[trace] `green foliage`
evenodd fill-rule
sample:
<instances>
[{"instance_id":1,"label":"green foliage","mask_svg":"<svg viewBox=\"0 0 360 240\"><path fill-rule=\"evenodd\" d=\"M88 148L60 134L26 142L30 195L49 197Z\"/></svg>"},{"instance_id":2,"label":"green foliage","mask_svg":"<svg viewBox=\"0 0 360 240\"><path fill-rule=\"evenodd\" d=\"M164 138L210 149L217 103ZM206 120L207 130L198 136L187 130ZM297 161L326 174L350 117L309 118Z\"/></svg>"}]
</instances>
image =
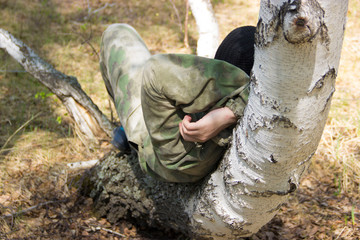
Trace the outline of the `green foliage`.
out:
<instances>
[{"instance_id":1,"label":"green foliage","mask_svg":"<svg viewBox=\"0 0 360 240\"><path fill-rule=\"evenodd\" d=\"M353 227L355 224L355 205L353 205L352 208L351 215L352 223Z\"/></svg>"},{"instance_id":2,"label":"green foliage","mask_svg":"<svg viewBox=\"0 0 360 240\"><path fill-rule=\"evenodd\" d=\"M38 91L35 95L35 99L37 99L41 98L43 100L49 97L55 95L52 93L46 93L43 91L39 92Z\"/></svg>"},{"instance_id":3,"label":"green foliage","mask_svg":"<svg viewBox=\"0 0 360 240\"><path fill-rule=\"evenodd\" d=\"M345 227L348 223L348 216L346 215L345 214L344 219Z\"/></svg>"},{"instance_id":4,"label":"green foliage","mask_svg":"<svg viewBox=\"0 0 360 240\"><path fill-rule=\"evenodd\" d=\"M57 123L60 124L62 123L62 117L60 116L59 115L56 119Z\"/></svg>"},{"instance_id":5,"label":"green foliage","mask_svg":"<svg viewBox=\"0 0 360 240\"><path fill-rule=\"evenodd\" d=\"M224 0L212 0L212 4L215 5L219 3L224 3Z\"/></svg>"},{"instance_id":6,"label":"green foliage","mask_svg":"<svg viewBox=\"0 0 360 240\"><path fill-rule=\"evenodd\" d=\"M88 24L86 21L84 24L80 25L80 29L83 31L86 31L88 28Z\"/></svg>"},{"instance_id":7,"label":"green foliage","mask_svg":"<svg viewBox=\"0 0 360 240\"><path fill-rule=\"evenodd\" d=\"M337 178L336 174L334 180L335 186L337 186L337 191L335 192L334 193L335 196L339 196L341 194L342 186L341 176L340 174Z\"/></svg>"}]
</instances>

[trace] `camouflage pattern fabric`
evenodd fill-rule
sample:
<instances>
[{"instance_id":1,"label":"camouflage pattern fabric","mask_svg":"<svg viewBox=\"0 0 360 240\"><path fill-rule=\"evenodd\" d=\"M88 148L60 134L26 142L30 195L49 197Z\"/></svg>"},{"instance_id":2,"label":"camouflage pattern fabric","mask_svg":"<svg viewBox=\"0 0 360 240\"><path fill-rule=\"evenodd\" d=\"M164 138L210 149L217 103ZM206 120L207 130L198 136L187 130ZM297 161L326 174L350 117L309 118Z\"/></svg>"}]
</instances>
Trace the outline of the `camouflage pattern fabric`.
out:
<instances>
[{"instance_id":1,"label":"camouflage pattern fabric","mask_svg":"<svg viewBox=\"0 0 360 240\"><path fill-rule=\"evenodd\" d=\"M107 88L114 101L120 119L130 142L137 144L140 164L142 169L152 176L168 182L192 182L197 181L205 176L216 167L218 161L223 155L232 132L232 128L225 129L217 136L202 144L184 141L179 132L179 123L187 113L195 120L199 119L213 109L225 106L229 107L239 119L247 102L249 76L240 69L221 60L209 59L192 55L178 54L162 54L151 56L142 40L132 27L122 24L116 24L109 27L104 33L102 38L100 68Z\"/></svg>"},{"instance_id":2,"label":"camouflage pattern fabric","mask_svg":"<svg viewBox=\"0 0 360 240\"><path fill-rule=\"evenodd\" d=\"M113 24L108 27L103 34L101 43L100 54L100 68L108 93L112 97L118 115L127 135L128 140L138 145L141 144L145 136L148 135L144 121L141 105L141 96L142 70L145 63L151 56L151 54L139 35L131 26L124 24Z\"/></svg>"}]
</instances>

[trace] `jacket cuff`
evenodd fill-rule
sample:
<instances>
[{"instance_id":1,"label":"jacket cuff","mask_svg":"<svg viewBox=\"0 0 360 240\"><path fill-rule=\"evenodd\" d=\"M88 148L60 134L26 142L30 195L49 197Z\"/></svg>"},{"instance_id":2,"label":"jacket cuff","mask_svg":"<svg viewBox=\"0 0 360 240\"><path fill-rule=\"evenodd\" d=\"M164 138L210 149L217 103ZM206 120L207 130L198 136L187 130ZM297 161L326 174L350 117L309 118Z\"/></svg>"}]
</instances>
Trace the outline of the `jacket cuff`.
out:
<instances>
[{"instance_id":1,"label":"jacket cuff","mask_svg":"<svg viewBox=\"0 0 360 240\"><path fill-rule=\"evenodd\" d=\"M247 103L248 99L249 91L249 87L246 87L237 95L233 98L231 98L226 102L225 107L227 107L233 112L237 119L239 119L243 116L243 112Z\"/></svg>"}]
</instances>

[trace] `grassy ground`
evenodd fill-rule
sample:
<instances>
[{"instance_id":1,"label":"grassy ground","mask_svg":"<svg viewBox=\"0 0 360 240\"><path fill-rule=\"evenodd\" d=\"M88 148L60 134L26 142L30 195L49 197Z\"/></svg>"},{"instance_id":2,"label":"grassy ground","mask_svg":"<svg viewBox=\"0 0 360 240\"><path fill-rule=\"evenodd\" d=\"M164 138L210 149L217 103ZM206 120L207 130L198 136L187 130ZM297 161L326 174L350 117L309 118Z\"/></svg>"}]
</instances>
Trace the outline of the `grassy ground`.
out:
<instances>
[{"instance_id":1,"label":"grassy ground","mask_svg":"<svg viewBox=\"0 0 360 240\"><path fill-rule=\"evenodd\" d=\"M0 52L0 216L37 207L19 216L0 218L0 238L18 239L25 238L59 239L63 238L114 239L120 236L103 229L110 229L131 238L148 239L162 236L157 231L143 231L126 222L114 226L101 219L96 219L90 212L91 200L76 198L76 189L70 182L79 176L79 172L71 172L66 167L67 163L101 158L112 148L108 143L90 150L76 135L72 121L59 101L44 87L22 70L19 64L13 61L4 51ZM160 0L156 1L140 0L97 0L85 1L55 0L0 0L0 26L25 42L60 71L77 77L85 90L104 113L110 116L111 108L99 71L97 54L101 34L108 24L119 22L129 23L138 30L153 53L161 52L194 53L197 39L196 25L190 14L189 29L190 49L185 48L183 43L184 3L180 0ZM350 0L348 21L336 91L328 121L322 139L307 176L303 179L301 187L289 200L272 222L265 226L253 239L275 238L284 239L360 239L360 232L360 106L360 53L360 0ZM241 25L256 25L259 1L233 0L213 1L222 39L232 29ZM117 2L96 13L89 14L89 6L93 11L113 2ZM163 234L163 238L176 236Z\"/></svg>"}]
</instances>

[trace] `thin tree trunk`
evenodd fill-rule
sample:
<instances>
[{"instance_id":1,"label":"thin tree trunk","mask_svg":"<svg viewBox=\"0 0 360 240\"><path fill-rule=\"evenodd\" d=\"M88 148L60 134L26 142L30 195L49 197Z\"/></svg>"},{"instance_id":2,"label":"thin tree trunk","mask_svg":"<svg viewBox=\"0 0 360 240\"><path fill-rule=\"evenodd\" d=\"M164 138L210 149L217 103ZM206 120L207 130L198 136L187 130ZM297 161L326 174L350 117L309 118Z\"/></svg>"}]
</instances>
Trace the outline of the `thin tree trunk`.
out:
<instances>
[{"instance_id":1,"label":"thin tree trunk","mask_svg":"<svg viewBox=\"0 0 360 240\"><path fill-rule=\"evenodd\" d=\"M188 33L188 24L189 8L189 0L185 0L186 4L185 16L184 31L184 44L186 48L189 48Z\"/></svg>"},{"instance_id":2,"label":"thin tree trunk","mask_svg":"<svg viewBox=\"0 0 360 240\"><path fill-rule=\"evenodd\" d=\"M25 68L25 70L35 77L59 98L75 121L76 125L84 136L91 142L96 142L100 139L109 139L112 135L113 125L92 101L82 89L76 78L72 76L68 76L58 71L34 53L35 52L19 40L15 38L8 32L0 28L0 48L4 48L9 54Z\"/></svg>"},{"instance_id":3,"label":"thin tree trunk","mask_svg":"<svg viewBox=\"0 0 360 240\"><path fill-rule=\"evenodd\" d=\"M212 7L210 0L188 0L193 15L196 21L197 26L199 34L199 38L197 44L197 55L200 56L212 58L215 56L216 51L219 44L219 30L218 26Z\"/></svg>"}]
</instances>

